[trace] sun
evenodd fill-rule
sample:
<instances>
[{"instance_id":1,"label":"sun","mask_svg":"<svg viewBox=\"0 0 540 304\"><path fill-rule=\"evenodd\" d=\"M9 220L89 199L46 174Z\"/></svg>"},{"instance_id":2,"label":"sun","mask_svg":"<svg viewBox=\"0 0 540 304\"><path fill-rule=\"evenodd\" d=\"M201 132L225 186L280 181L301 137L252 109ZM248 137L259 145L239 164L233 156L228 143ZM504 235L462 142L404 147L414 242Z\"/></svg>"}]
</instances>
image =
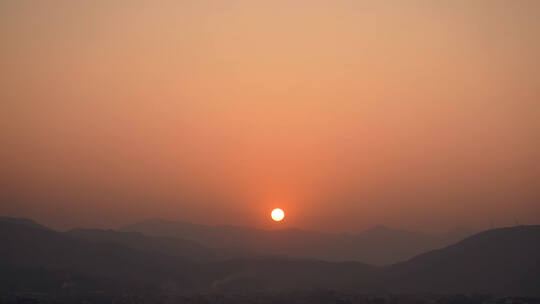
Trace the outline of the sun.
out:
<instances>
[{"instance_id":1,"label":"sun","mask_svg":"<svg viewBox=\"0 0 540 304\"><path fill-rule=\"evenodd\" d=\"M285 214L283 210L279 208L276 208L271 211L271 217L274 221L279 222L283 220L285 216Z\"/></svg>"}]
</instances>

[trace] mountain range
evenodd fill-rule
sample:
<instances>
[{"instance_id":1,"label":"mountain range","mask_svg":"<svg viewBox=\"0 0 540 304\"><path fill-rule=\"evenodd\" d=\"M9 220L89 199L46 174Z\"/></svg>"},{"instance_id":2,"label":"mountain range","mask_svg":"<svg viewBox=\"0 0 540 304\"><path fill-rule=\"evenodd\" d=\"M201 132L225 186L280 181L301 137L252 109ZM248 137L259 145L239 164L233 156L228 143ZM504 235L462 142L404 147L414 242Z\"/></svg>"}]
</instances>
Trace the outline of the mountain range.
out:
<instances>
[{"instance_id":1,"label":"mountain range","mask_svg":"<svg viewBox=\"0 0 540 304\"><path fill-rule=\"evenodd\" d=\"M223 252L180 238L150 236L139 233L92 229L58 232L26 219L8 219L0 219L0 292L43 292L57 294L90 292L95 293L151 293L162 294L195 292L204 293L215 292L244 293L264 291L308 290L322 288L349 292L378 293L482 293L509 295L540 296L540 226L520 226L490 230L476 234L447 247L426 252L406 261L383 267L356 262L332 262L302 258L253 255L235 256L231 251Z\"/></svg>"}]
</instances>

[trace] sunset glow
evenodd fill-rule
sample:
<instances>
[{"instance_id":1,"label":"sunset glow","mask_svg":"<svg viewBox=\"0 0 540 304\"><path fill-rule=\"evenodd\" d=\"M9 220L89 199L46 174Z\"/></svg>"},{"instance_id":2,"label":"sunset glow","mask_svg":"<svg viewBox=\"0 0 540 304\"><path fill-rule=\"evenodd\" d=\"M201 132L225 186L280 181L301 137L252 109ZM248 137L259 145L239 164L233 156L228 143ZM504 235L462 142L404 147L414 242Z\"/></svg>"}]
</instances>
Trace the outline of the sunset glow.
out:
<instances>
[{"instance_id":1,"label":"sunset glow","mask_svg":"<svg viewBox=\"0 0 540 304\"><path fill-rule=\"evenodd\" d=\"M540 222L540 118L540 1L517 0L401 1L394 0L188 1L95 1L0 1L1 72L0 109L0 214L32 217L61 230L83 225L107 228L145 218L164 217L196 223L272 227L268 215L276 201L290 213L286 224L329 232L354 232L379 224L426 231L448 230L457 225L487 229L491 224L534 223Z\"/></svg>"}]
</instances>

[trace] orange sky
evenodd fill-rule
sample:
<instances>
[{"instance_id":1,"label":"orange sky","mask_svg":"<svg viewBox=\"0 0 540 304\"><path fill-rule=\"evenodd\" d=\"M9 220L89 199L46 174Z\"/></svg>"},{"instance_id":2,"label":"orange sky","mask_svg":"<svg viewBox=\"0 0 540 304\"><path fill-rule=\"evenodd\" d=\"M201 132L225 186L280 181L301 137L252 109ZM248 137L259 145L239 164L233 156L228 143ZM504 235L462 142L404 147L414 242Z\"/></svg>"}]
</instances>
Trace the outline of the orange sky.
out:
<instances>
[{"instance_id":1,"label":"orange sky","mask_svg":"<svg viewBox=\"0 0 540 304\"><path fill-rule=\"evenodd\" d=\"M57 228L81 226L115 227L152 216L212 224L250 225L265 228L277 227L267 218L271 207L284 207L288 217L279 227L355 232L376 224L430 231L461 225L482 228L515 223L540 223L540 2L535 0L381 1L372 0L204 1L18 1L0 2L0 215L31 217Z\"/></svg>"}]
</instances>

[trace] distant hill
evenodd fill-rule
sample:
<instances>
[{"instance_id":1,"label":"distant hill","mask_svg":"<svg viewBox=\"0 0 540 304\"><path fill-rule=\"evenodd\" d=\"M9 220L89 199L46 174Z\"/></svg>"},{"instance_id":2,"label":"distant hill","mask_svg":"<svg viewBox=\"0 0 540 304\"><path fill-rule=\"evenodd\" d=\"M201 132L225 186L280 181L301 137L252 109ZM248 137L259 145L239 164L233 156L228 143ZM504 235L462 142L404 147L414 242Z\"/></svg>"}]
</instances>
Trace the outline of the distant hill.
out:
<instances>
[{"instance_id":1,"label":"distant hill","mask_svg":"<svg viewBox=\"0 0 540 304\"><path fill-rule=\"evenodd\" d=\"M20 218L10 217L0 216L0 223L10 223L28 226L30 227L37 228L45 230L50 230L50 228L44 226L30 219L24 218Z\"/></svg>"},{"instance_id":2,"label":"distant hill","mask_svg":"<svg viewBox=\"0 0 540 304\"><path fill-rule=\"evenodd\" d=\"M155 219L124 227L120 231L131 231L140 232L146 235L176 237L191 240L212 248L227 248L231 250L253 252L269 255L276 255L332 261L359 261L374 265L387 265L408 259L418 254L452 244L471 234L468 230L457 230L453 232L440 235L428 235L423 233L406 231L378 226L355 235L347 234L334 234L294 229L289 229L269 231L247 227L229 226L210 226L181 222L177 222Z\"/></svg>"},{"instance_id":3,"label":"distant hill","mask_svg":"<svg viewBox=\"0 0 540 304\"><path fill-rule=\"evenodd\" d=\"M149 253L156 253L181 258L192 261L201 261L220 260L243 257L256 257L257 255L246 252L236 252L232 250L222 249L211 249L203 246L193 241L172 237L148 236L138 232L121 232L112 230L90 229L73 229L65 233L75 238L80 239L99 244L118 244L133 249Z\"/></svg>"},{"instance_id":4,"label":"distant hill","mask_svg":"<svg viewBox=\"0 0 540 304\"><path fill-rule=\"evenodd\" d=\"M156 253L183 258L190 260L202 261L215 259L223 257L217 256L217 252L202 246L194 242L176 238L164 237L150 237L137 232L119 232L112 230L88 229L74 229L67 232L67 235L94 243L103 244L119 244L135 250L152 253Z\"/></svg>"},{"instance_id":5,"label":"distant hill","mask_svg":"<svg viewBox=\"0 0 540 304\"><path fill-rule=\"evenodd\" d=\"M145 294L171 294L220 292L240 294L247 293L323 289L371 294L378 293L422 294L427 293L486 293L504 295L540 296L540 226L521 226L491 230L474 235L454 245L422 254L405 262L383 267L376 267L356 262L328 262L305 259L279 258L275 257L212 259L209 250L192 243L172 238L154 238L135 233L121 233L112 231L78 230L65 233L19 223L0 221L0 292L41 292L59 294L96 293ZM188 259L193 253L202 255L209 253L208 259Z\"/></svg>"}]
</instances>

